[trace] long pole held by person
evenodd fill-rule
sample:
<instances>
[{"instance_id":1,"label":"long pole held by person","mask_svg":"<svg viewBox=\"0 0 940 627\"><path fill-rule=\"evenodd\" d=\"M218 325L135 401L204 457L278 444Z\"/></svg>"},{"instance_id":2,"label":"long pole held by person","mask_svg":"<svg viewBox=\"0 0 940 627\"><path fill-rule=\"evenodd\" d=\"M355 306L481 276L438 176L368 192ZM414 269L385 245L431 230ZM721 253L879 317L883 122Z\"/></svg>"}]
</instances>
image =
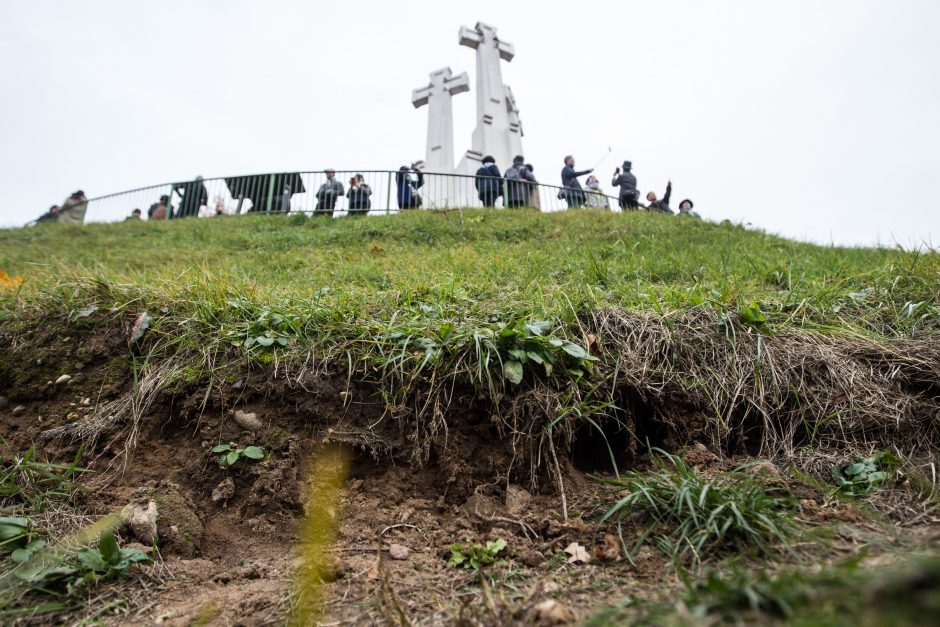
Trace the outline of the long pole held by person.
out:
<instances>
[{"instance_id":1,"label":"long pole held by person","mask_svg":"<svg viewBox=\"0 0 940 627\"><path fill-rule=\"evenodd\" d=\"M593 166L592 170L596 170L609 156L612 152L612 148L608 145L608 152L598 161L596 165Z\"/></svg>"}]
</instances>

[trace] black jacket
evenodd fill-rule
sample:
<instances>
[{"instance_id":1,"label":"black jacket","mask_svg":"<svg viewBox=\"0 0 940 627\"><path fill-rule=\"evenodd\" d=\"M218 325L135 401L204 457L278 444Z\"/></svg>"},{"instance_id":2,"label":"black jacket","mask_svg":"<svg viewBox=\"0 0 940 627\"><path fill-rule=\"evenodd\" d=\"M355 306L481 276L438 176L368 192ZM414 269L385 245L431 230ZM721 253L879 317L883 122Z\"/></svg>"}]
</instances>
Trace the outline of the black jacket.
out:
<instances>
[{"instance_id":1,"label":"black jacket","mask_svg":"<svg viewBox=\"0 0 940 627\"><path fill-rule=\"evenodd\" d=\"M366 211L371 208L371 202L370 198L372 191L369 185L363 183L355 187L350 187L346 195L349 201L348 206L349 211L353 212L360 211L358 212Z\"/></svg>"},{"instance_id":2,"label":"black jacket","mask_svg":"<svg viewBox=\"0 0 940 627\"><path fill-rule=\"evenodd\" d=\"M649 211L657 211L671 214L674 212L670 209L669 204L672 188L670 182L662 199L650 204L648 208Z\"/></svg>"},{"instance_id":3,"label":"black jacket","mask_svg":"<svg viewBox=\"0 0 940 627\"><path fill-rule=\"evenodd\" d=\"M638 194L637 189L637 179L628 169L620 174L613 177L612 186L616 187L620 186L620 198L636 198Z\"/></svg>"},{"instance_id":4,"label":"black jacket","mask_svg":"<svg viewBox=\"0 0 940 627\"><path fill-rule=\"evenodd\" d=\"M531 184L536 182L534 175L523 165L513 165L504 175L506 183L506 195L505 200L507 205L512 206L529 206L529 192L531 188ZM516 174L512 173L515 169Z\"/></svg>"},{"instance_id":5,"label":"black jacket","mask_svg":"<svg viewBox=\"0 0 940 627\"><path fill-rule=\"evenodd\" d=\"M475 185L476 189L481 195L485 193L494 195L492 197L498 197L502 195L502 178L498 168L495 164L489 163L479 168L476 173Z\"/></svg>"}]
</instances>

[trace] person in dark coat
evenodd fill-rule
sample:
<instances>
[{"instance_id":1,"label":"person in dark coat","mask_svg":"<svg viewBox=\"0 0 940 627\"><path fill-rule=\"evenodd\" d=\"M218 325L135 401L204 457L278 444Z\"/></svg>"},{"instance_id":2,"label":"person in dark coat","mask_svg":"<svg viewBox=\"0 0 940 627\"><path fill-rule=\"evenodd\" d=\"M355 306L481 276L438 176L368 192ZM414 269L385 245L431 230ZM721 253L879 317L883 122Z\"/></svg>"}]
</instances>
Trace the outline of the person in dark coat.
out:
<instances>
[{"instance_id":1,"label":"person in dark coat","mask_svg":"<svg viewBox=\"0 0 940 627\"><path fill-rule=\"evenodd\" d=\"M482 165L476 172L475 186L478 193L479 198L485 207L495 207L496 201L503 193L503 183L501 174L493 156L485 156L482 161Z\"/></svg>"},{"instance_id":2,"label":"person in dark coat","mask_svg":"<svg viewBox=\"0 0 940 627\"><path fill-rule=\"evenodd\" d=\"M700 215L694 211L694 205L693 201L689 199L685 199L680 203L679 210L679 215L692 217L700 219Z\"/></svg>"},{"instance_id":3,"label":"person in dark coat","mask_svg":"<svg viewBox=\"0 0 940 627\"><path fill-rule=\"evenodd\" d=\"M525 160L523 156L517 155L513 160L513 164L504 174L506 189L505 195L506 207L513 208L517 208L530 206L529 201L529 193L531 184L535 182L535 176L525 167Z\"/></svg>"},{"instance_id":4,"label":"person in dark coat","mask_svg":"<svg viewBox=\"0 0 940 627\"><path fill-rule=\"evenodd\" d=\"M314 212L314 216L321 216L332 217L338 197L343 196L345 192L343 185L335 176L335 171L331 169L324 170L326 177L326 182L321 185L316 195L318 202Z\"/></svg>"},{"instance_id":5,"label":"person in dark coat","mask_svg":"<svg viewBox=\"0 0 940 627\"><path fill-rule=\"evenodd\" d=\"M568 208L577 207L579 208L583 206L585 201L585 196L580 183L577 179L578 177L592 173L593 169L578 171L574 170L575 160L571 155L565 157L564 162L565 164L561 173L562 187L565 188L561 194L568 204Z\"/></svg>"},{"instance_id":6,"label":"person in dark coat","mask_svg":"<svg viewBox=\"0 0 940 627\"><path fill-rule=\"evenodd\" d=\"M669 208L669 202L672 190L671 182L669 180L666 191L662 200L658 200L655 192L649 192L646 198L649 203L648 210L671 214L675 213Z\"/></svg>"},{"instance_id":7,"label":"person in dark coat","mask_svg":"<svg viewBox=\"0 0 940 627\"><path fill-rule=\"evenodd\" d=\"M638 201L637 178L631 173L632 165L631 161L623 161L623 172L619 167L615 170L611 186L620 187L619 200L619 205L622 210L636 210L639 208Z\"/></svg>"},{"instance_id":8,"label":"person in dark coat","mask_svg":"<svg viewBox=\"0 0 940 627\"><path fill-rule=\"evenodd\" d=\"M49 208L50 209L35 220L36 224L48 222L56 222L58 213L60 209L59 205L54 205Z\"/></svg>"},{"instance_id":9,"label":"person in dark coat","mask_svg":"<svg viewBox=\"0 0 940 627\"><path fill-rule=\"evenodd\" d=\"M200 208L207 205L209 198L208 193L201 176L197 176L195 180L182 183L177 183L173 185L173 190L179 193L182 198L180 202L179 207L172 217L177 218L198 216Z\"/></svg>"},{"instance_id":10,"label":"person in dark coat","mask_svg":"<svg viewBox=\"0 0 940 627\"><path fill-rule=\"evenodd\" d=\"M402 166L396 175L397 197L397 201L400 209L412 209L419 208L422 204L422 200L420 196L416 191L424 185L424 177L422 172L412 167ZM418 175L416 180L412 178L410 172L414 172Z\"/></svg>"},{"instance_id":11,"label":"person in dark coat","mask_svg":"<svg viewBox=\"0 0 940 627\"><path fill-rule=\"evenodd\" d=\"M350 179L350 187L347 193L348 205L348 216L363 216L367 215L371 207L371 199L372 191L369 185L364 182L364 178L362 174L357 174Z\"/></svg>"}]
</instances>

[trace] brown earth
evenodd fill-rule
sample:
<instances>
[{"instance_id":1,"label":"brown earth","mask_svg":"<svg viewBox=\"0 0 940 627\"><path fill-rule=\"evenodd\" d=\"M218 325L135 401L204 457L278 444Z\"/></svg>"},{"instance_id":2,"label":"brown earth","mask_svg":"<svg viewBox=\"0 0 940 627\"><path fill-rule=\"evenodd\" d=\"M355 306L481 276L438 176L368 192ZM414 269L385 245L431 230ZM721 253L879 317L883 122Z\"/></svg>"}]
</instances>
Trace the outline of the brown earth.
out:
<instances>
[{"instance_id":1,"label":"brown earth","mask_svg":"<svg viewBox=\"0 0 940 627\"><path fill-rule=\"evenodd\" d=\"M601 607L636 598L657 598L681 587L664 556L649 547L641 550L634 565L623 559L614 528L597 520L616 495L587 476L612 472L606 446L586 433L562 461L569 518L565 521L555 481L543 476L537 487L472 390L457 391L443 432L434 436L427 465L413 464L413 436L408 426L390 418L376 389L348 387L345 378L315 377L289 382L268 370L255 369L211 390L183 383L159 397L143 419L136 449L125 455L126 424L85 450L82 463L93 471L82 478L89 491L77 495L72 507L84 515L99 516L131 504L157 503L160 554L154 566L137 574L134 582L115 587L112 607L95 619L115 623L179 625L257 625L282 623L298 600L291 581L302 559L296 538L316 479L306 471L324 446L341 447L352 462L336 511L337 539L326 560L325 605L319 624L555 624L586 619ZM124 331L87 322L64 334L48 328L0 349L0 391L9 401L0 412L2 457L9 459L35 443L45 458L70 461L79 445L67 438L45 439L42 432L81 419L96 407L127 392L133 384L133 361ZM843 523L824 552L833 559L855 553L862 545L899 546L905 539L858 510L786 475L768 461L763 471L789 487L802 501L802 519L809 525ZM508 541L492 582L484 586L475 574L447 565L454 542L498 540ZM267 456L261 462L240 461L231 469L221 469L209 449L224 442L262 446ZM725 458L698 444L684 452L686 460L710 472L730 469L748 460ZM262 427L248 432L234 420L235 411L254 413ZM565 549L575 543L585 548L591 563L569 563ZM19 618L21 624L58 624L63 615ZM624 541L629 545L641 530L624 528ZM73 622L96 608L78 608L69 617ZM645 459L635 456L620 461L638 467ZM124 529L124 542L138 541ZM64 373L69 382L54 383Z\"/></svg>"}]
</instances>

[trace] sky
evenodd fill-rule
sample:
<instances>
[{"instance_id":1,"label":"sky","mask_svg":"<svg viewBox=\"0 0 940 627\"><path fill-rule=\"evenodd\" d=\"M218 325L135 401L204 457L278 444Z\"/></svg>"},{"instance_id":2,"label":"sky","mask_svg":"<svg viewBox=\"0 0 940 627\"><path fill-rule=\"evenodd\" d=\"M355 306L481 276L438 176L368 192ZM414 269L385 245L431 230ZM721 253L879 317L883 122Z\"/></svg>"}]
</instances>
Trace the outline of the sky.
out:
<instances>
[{"instance_id":1,"label":"sky","mask_svg":"<svg viewBox=\"0 0 940 627\"><path fill-rule=\"evenodd\" d=\"M411 90L427 84L429 72L445 66L475 76L474 50L458 45L458 29L482 21L497 27L500 38L515 44L516 57L501 68L521 111L525 153L542 182L558 185L563 156L572 154L588 168L612 150L597 172L607 192L614 166L631 159L641 190L662 193L669 178L675 186L673 205L688 196L705 219L737 221L800 240L851 245L934 245L940 235L940 85L940 3L935 0L663 0L466 2L357 0L353 3L274 0L165 0L158 2L59 0L0 0L0 184L6 195L0 207L0 226L23 225L80 187L91 197L173 180L277 171L393 169L424 157L427 110L412 107ZM454 96L456 153L469 149L475 116L473 92Z\"/></svg>"}]
</instances>

